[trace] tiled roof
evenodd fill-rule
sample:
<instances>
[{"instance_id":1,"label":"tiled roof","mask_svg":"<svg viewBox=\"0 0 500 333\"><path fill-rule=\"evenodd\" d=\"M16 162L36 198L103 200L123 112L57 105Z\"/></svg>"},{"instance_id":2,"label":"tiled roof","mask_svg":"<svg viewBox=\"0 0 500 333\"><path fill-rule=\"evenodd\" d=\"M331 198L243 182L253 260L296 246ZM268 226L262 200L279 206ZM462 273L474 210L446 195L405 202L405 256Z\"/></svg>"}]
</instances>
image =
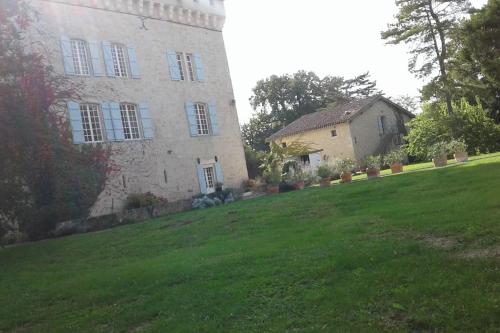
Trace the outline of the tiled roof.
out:
<instances>
[{"instance_id":1,"label":"tiled roof","mask_svg":"<svg viewBox=\"0 0 500 333\"><path fill-rule=\"evenodd\" d=\"M304 132L329 126L346 122L354 117L379 100L382 100L397 108L404 113L408 114L410 117L414 117L414 115L400 106L392 102L388 99L380 95L364 99L355 101L340 105L330 110L324 110L305 115L291 123L265 140L269 142L284 137L293 135Z\"/></svg>"}]
</instances>

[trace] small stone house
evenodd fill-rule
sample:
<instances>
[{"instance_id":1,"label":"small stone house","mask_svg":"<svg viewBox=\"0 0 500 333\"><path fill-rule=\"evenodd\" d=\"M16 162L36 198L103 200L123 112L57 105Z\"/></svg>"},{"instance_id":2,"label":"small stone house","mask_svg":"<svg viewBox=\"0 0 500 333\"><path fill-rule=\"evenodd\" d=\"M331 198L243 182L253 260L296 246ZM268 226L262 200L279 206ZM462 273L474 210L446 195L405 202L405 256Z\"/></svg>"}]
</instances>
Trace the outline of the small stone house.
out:
<instances>
[{"instance_id":1,"label":"small stone house","mask_svg":"<svg viewBox=\"0 0 500 333\"><path fill-rule=\"evenodd\" d=\"M305 115L285 127L268 138L266 142L272 142L285 146L293 142L300 142L309 145L315 152L300 158L304 165L317 166L322 162L342 158L350 158L361 163L367 156L382 154L399 147L403 144L403 138L407 133L406 123L415 116L399 105L382 96L378 95L373 97L348 103L332 108Z\"/></svg>"}]
</instances>

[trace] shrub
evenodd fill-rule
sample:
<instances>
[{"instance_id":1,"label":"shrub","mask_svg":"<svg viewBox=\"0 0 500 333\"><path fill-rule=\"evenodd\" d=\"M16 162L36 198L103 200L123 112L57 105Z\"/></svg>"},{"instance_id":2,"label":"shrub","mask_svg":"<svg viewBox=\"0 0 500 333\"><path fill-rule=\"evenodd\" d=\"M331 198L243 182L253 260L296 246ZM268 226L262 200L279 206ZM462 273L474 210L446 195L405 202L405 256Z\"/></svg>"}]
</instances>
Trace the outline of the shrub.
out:
<instances>
[{"instance_id":1,"label":"shrub","mask_svg":"<svg viewBox=\"0 0 500 333\"><path fill-rule=\"evenodd\" d=\"M264 181L265 179L266 184L273 186L278 185L281 183L282 179L282 175L279 169L273 169L269 171L266 170L263 175Z\"/></svg>"},{"instance_id":2,"label":"shrub","mask_svg":"<svg viewBox=\"0 0 500 333\"><path fill-rule=\"evenodd\" d=\"M448 144L445 142L438 142L428 148L428 158L431 159L440 157L444 155L448 155L449 151L448 148Z\"/></svg>"},{"instance_id":3,"label":"shrub","mask_svg":"<svg viewBox=\"0 0 500 333\"><path fill-rule=\"evenodd\" d=\"M397 164L403 164L407 157L405 151L400 149L401 150L394 150L384 156L384 164L390 165Z\"/></svg>"},{"instance_id":4,"label":"shrub","mask_svg":"<svg viewBox=\"0 0 500 333\"><path fill-rule=\"evenodd\" d=\"M382 164L382 156L378 155L374 156L369 156L365 158L365 163L368 169L369 168L376 169L380 169L380 168Z\"/></svg>"},{"instance_id":5,"label":"shrub","mask_svg":"<svg viewBox=\"0 0 500 333\"><path fill-rule=\"evenodd\" d=\"M448 150L453 153L460 153L467 152L467 146L464 141L458 140L452 140L448 145Z\"/></svg>"},{"instance_id":6,"label":"shrub","mask_svg":"<svg viewBox=\"0 0 500 333\"><path fill-rule=\"evenodd\" d=\"M167 199L159 197L150 192L140 194L132 194L127 197L126 205L126 209L130 210L131 209L136 209L146 207L150 207L162 203L166 203Z\"/></svg>"},{"instance_id":7,"label":"shrub","mask_svg":"<svg viewBox=\"0 0 500 333\"><path fill-rule=\"evenodd\" d=\"M334 172L333 168L331 165L324 163L326 164L322 164L318 167L317 172L318 177L323 178L328 178L333 176Z\"/></svg>"},{"instance_id":8,"label":"shrub","mask_svg":"<svg viewBox=\"0 0 500 333\"><path fill-rule=\"evenodd\" d=\"M340 159L336 161L335 165L335 169L340 173L351 172L356 168L356 164L352 159L348 158L343 158L345 159Z\"/></svg>"},{"instance_id":9,"label":"shrub","mask_svg":"<svg viewBox=\"0 0 500 333\"><path fill-rule=\"evenodd\" d=\"M193 197L192 208L195 209L204 209L213 207L225 204L228 204L236 201L239 196L238 191L233 189L225 189L221 191L208 194L199 194Z\"/></svg>"}]
</instances>

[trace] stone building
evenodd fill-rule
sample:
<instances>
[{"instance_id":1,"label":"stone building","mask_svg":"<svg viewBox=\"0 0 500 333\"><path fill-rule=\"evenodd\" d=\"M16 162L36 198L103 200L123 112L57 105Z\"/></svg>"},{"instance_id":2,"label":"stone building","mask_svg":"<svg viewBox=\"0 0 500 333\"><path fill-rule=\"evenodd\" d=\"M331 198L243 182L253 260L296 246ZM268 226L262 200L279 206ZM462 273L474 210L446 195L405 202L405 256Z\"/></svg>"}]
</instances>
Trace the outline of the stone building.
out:
<instances>
[{"instance_id":1,"label":"stone building","mask_svg":"<svg viewBox=\"0 0 500 333\"><path fill-rule=\"evenodd\" d=\"M211 192L217 182L223 182L225 187L239 187L248 176L228 65L222 33L225 17L223 0L31 0L31 4L39 13L39 19L30 33L28 42L40 42L55 70L82 85L79 100L67 101L67 113L72 129L74 143L81 145L101 143L109 144L113 150L112 161L120 169L112 174L92 211L92 215L102 215L121 210L129 194L151 192L172 201L188 198L201 192Z\"/></svg>"},{"instance_id":2,"label":"stone building","mask_svg":"<svg viewBox=\"0 0 500 333\"><path fill-rule=\"evenodd\" d=\"M301 142L309 145L315 152L301 158L304 163L318 166L321 162L341 158L350 158L361 163L368 155L379 155L400 147L403 143L403 136L407 135L406 123L415 115L381 95L340 105L332 109L328 109L305 115L269 137L267 141L286 146L292 142Z\"/></svg>"}]
</instances>

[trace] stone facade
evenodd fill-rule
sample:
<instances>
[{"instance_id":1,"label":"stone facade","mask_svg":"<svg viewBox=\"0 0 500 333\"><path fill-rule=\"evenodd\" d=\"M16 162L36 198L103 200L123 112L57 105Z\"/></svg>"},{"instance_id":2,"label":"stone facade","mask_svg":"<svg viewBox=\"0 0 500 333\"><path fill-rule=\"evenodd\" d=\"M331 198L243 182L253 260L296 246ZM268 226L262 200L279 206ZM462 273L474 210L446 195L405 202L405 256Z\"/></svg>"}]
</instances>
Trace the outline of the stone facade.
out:
<instances>
[{"instance_id":1,"label":"stone facade","mask_svg":"<svg viewBox=\"0 0 500 333\"><path fill-rule=\"evenodd\" d=\"M355 115L345 121L291 135L288 135L272 140L280 145L285 144L289 145L293 142L302 142L316 151L319 150L323 161L330 161L343 158L350 158L360 163L368 156L383 154L401 146L403 137L407 131L405 124L413 117L408 111L402 112L400 107L381 97L361 110L355 110Z\"/></svg>"},{"instance_id":2,"label":"stone facade","mask_svg":"<svg viewBox=\"0 0 500 333\"><path fill-rule=\"evenodd\" d=\"M243 180L248 178L243 147L223 38L221 30L225 21L223 0L158 0L154 1L132 0L31 0L32 4L40 14L36 27L30 34L29 42L42 42L44 51L57 72L65 73L62 38L77 39L87 42L96 41L98 46L98 59L104 72L103 76L68 76L77 83L82 83L80 103L94 103L104 108L105 102L128 103L139 106L147 105L150 119L141 119L140 138L135 140L109 140L105 116L100 114L105 144L111 145L113 151L112 160L121 170L112 174L92 211L92 215L96 216L121 211L128 194L151 192L172 201L189 198L205 189L199 174L200 166L219 166L216 177L223 178L225 187L240 187ZM128 77L111 77L105 73L107 68L105 50L100 48L104 41L133 47L140 74L138 78ZM200 56L203 64L204 80L173 80L167 50ZM218 126L209 135L197 136L190 135L190 120L186 105L199 102L211 107L210 111L216 110L216 116L210 114L209 126ZM145 139L148 122L152 130L151 137Z\"/></svg>"}]
</instances>

